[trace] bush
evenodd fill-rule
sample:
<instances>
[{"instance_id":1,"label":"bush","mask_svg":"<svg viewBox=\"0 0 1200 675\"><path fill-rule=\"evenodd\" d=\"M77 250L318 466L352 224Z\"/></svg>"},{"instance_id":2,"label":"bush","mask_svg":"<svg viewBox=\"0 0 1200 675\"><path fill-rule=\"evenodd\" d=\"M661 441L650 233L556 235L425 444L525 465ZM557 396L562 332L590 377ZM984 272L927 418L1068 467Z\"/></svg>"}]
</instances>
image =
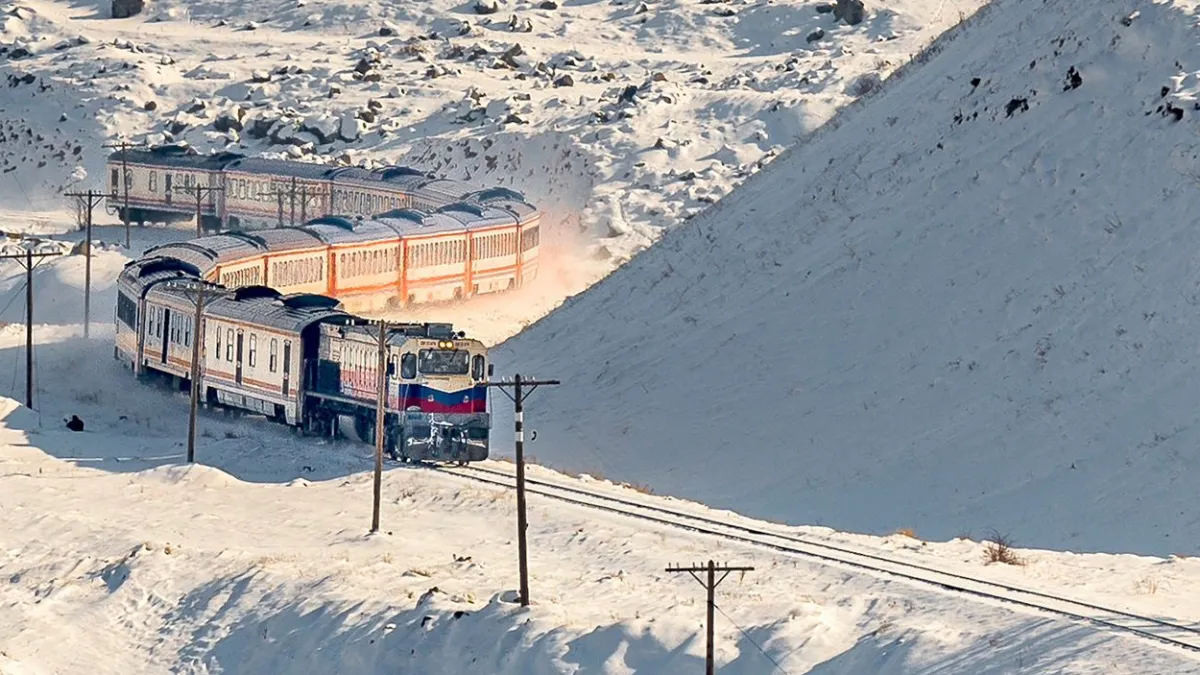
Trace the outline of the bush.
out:
<instances>
[{"instance_id":1,"label":"bush","mask_svg":"<svg viewBox=\"0 0 1200 675\"><path fill-rule=\"evenodd\" d=\"M985 563L989 564L998 562L1013 565L1025 565L1024 560L1016 554L1012 547L1013 542L1012 538L993 530L985 541Z\"/></svg>"}]
</instances>

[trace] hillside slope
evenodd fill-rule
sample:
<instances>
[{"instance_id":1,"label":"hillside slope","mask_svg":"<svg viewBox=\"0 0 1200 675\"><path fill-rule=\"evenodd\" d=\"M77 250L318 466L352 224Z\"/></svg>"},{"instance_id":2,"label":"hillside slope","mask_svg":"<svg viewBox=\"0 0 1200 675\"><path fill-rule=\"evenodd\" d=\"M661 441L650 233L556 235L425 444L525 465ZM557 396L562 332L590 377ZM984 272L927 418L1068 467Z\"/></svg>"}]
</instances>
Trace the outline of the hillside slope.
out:
<instances>
[{"instance_id":1,"label":"hillside slope","mask_svg":"<svg viewBox=\"0 0 1200 675\"><path fill-rule=\"evenodd\" d=\"M1200 537L1193 492L1199 478L1195 333L1200 305L1200 262L1192 218L1200 201L1198 145L1200 42L1195 0L1132 4L1122 1L998 0L921 65L772 164L715 207L500 348L501 368L562 378L564 385L533 400L526 419L540 434L532 451L541 462L651 484L656 490L759 516L873 532L909 527L932 539L995 528L1035 547L1156 553L1195 552Z\"/></svg>"}]
</instances>

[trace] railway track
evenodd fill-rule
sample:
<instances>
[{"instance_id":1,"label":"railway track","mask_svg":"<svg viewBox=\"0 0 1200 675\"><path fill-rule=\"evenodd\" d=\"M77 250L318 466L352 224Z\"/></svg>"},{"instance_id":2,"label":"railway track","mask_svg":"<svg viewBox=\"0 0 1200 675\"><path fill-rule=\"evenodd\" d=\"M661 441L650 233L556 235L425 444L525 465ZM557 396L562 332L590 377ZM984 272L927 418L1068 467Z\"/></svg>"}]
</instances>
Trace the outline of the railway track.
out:
<instances>
[{"instance_id":1,"label":"railway track","mask_svg":"<svg viewBox=\"0 0 1200 675\"><path fill-rule=\"evenodd\" d=\"M816 540L791 533L737 524L555 482L526 477L526 489L528 493L576 505L751 545L820 561L826 564L852 568L984 599L1035 610L1150 640L1169 647L1200 653L1200 628L1006 584L989 581ZM506 471L475 466L461 467L436 467L437 471L480 483L515 489L515 475Z\"/></svg>"}]
</instances>

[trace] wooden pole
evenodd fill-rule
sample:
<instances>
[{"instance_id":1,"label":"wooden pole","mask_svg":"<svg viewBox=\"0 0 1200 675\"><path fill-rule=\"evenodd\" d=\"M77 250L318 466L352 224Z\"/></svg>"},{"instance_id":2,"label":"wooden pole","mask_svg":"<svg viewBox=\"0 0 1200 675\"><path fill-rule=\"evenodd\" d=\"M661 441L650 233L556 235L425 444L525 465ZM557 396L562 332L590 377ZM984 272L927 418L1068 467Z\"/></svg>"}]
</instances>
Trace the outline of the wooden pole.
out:
<instances>
[{"instance_id":1,"label":"wooden pole","mask_svg":"<svg viewBox=\"0 0 1200 675\"><path fill-rule=\"evenodd\" d=\"M374 499L371 532L375 534L379 529L381 494L381 485L384 441L385 437L385 413L387 386L386 359L386 335L387 325L385 321L380 321L378 339L378 364L375 439L375 461L373 491Z\"/></svg>"},{"instance_id":2,"label":"wooden pole","mask_svg":"<svg viewBox=\"0 0 1200 675\"><path fill-rule=\"evenodd\" d=\"M92 191L88 190L88 197L89 201L86 218L85 251L85 275L84 320L84 336L86 340L90 335L90 294L91 278L92 242L92 223L93 223L91 198L92 198Z\"/></svg>"},{"instance_id":3,"label":"wooden pole","mask_svg":"<svg viewBox=\"0 0 1200 675\"><path fill-rule=\"evenodd\" d=\"M32 250L27 250L25 254L25 264L27 275L26 296L26 404L29 409L33 410L33 364L32 360L33 342L32 336L33 318L33 277Z\"/></svg>"},{"instance_id":4,"label":"wooden pole","mask_svg":"<svg viewBox=\"0 0 1200 675\"><path fill-rule=\"evenodd\" d=\"M710 559L706 565L685 567L668 567L665 571L674 573L687 572L706 588L707 595L706 610L706 675L715 675L715 636L714 631L715 591L718 585L732 572L737 571L741 572L753 571L753 567L717 565ZM696 573L707 573L703 581ZM715 578L718 571L725 573L719 579Z\"/></svg>"},{"instance_id":5,"label":"wooden pole","mask_svg":"<svg viewBox=\"0 0 1200 675\"><path fill-rule=\"evenodd\" d=\"M199 289L194 299L195 305L194 324L192 330L192 348L191 379L189 413L189 424L187 454L187 463L195 463L195 457L198 405L200 385L199 380L201 351L200 347L204 338L202 329L203 323L203 310L206 298L205 289Z\"/></svg>"},{"instance_id":6,"label":"wooden pole","mask_svg":"<svg viewBox=\"0 0 1200 675\"><path fill-rule=\"evenodd\" d=\"M525 380L517 373L511 382L484 382L481 386L505 388L512 386L513 394L504 393L514 401L514 418L515 448L517 471L516 475L517 499L517 516L520 602L521 606L528 606L529 600L527 546L527 526L523 423L523 401L539 386L560 384L559 380ZM530 387L528 391L522 390L526 386Z\"/></svg>"}]
</instances>

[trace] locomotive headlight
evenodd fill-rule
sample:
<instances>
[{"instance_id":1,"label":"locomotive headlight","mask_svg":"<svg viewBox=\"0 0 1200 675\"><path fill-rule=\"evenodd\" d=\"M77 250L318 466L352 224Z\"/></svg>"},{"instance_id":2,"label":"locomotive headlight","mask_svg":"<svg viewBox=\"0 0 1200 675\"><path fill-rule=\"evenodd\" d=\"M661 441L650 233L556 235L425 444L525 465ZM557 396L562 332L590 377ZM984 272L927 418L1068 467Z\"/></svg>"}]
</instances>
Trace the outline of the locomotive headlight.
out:
<instances>
[{"instance_id":1,"label":"locomotive headlight","mask_svg":"<svg viewBox=\"0 0 1200 675\"><path fill-rule=\"evenodd\" d=\"M453 349L454 345L453 341L438 341L438 349L448 350Z\"/></svg>"}]
</instances>

